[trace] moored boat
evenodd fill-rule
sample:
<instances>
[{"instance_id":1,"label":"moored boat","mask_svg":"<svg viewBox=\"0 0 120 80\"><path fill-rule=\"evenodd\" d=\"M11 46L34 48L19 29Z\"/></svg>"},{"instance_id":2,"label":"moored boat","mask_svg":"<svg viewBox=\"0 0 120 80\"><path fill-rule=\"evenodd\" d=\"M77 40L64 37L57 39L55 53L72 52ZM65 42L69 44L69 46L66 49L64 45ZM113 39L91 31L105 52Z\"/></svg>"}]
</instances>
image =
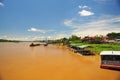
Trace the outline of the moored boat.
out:
<instances>
[{"instance_id":1,"label":"moored boat","mask_svg":"<svg viewBox=\"0 0 120 80\"><path fill-rule=\"evenodd\" d=\"M72 52L78 53L82 55L94 55L91 51L86 48L93 48L91 46L87 45L74 44L70 44L70 50L74 51Z\"/></svg>"},{"instance_id":2,"label":"moored boat","mask_svg":"<svg viewBox=\"0 0 120 80\"><path fill-rule=\"evenodd\" d=\"M31 42L30 47L36 46L40 46L40 44L36 44L32 43Z\"/></svg>"},{"instance_id":3,"label":"moored boat","mask_svg":"<svg viewBox=\"0 0 120 80\"><path fill-rule=\"evenodd\" d=\"M48 43L45 43L44 46L48 46Z\"/></svg>"},{"instance_id":4,"label":"moored boat","mask_svg":"<svg viewBox=\"0 0 120 80\"><path fill-rule=\"evenodd\" d=\"M101 63L100 67L102 68L115 69L116 69L120 70L120 51L103 51L100 53L101 57Z\"/></svg>"}]
</instances>

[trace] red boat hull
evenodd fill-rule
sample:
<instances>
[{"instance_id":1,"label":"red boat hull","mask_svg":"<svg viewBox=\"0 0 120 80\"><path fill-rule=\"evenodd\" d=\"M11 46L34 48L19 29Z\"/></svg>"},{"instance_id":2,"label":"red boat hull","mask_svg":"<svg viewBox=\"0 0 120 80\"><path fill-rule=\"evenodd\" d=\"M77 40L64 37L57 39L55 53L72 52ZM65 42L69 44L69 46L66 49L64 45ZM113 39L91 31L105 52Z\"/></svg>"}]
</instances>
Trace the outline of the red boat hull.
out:
<instances>
[{"instance_id":1,"label":"red boat hull","mask_svg":"<svg viewBox=\"0 0 120 80\"><path fill-rule=\"evenodd\" d=\"M107 65L103 64L99 67L109 69L116 69L120 70L120 66L112 65Z\"/></svg>"}]
</instances>

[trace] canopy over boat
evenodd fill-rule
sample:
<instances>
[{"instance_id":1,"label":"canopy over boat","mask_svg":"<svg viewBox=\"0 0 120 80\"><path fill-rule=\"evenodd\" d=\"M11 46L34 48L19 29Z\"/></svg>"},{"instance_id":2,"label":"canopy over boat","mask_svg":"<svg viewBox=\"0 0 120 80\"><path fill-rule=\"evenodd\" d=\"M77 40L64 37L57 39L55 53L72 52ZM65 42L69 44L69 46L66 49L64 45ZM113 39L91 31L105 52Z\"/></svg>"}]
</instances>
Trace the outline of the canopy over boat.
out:
<instances>
[{"instance_id":1,"label":"canopy over boat","mask_svg":"<svg viewBox=\"0 0 120 80\"><path fill-rule=\"evenodd\" d=\"M79 46L76 47L80 48L88 48L90 46L88 45L83 45Z\"/></svg>"},{"instance_id":2,"label":"canopy over boat","mask_svg":"<svg viewBox=\"0 0 120 80\"><path fill-rule=\"evenodd\" d=\"M102 55L120 55L120 51L103 51L99 54Z\"/></svg>"},{"instance_id":3,"label":"canopy over boat","mask_svg":"<svg viewBox=\"0 0 120 80\"><path fill-rule=\"evenodd\" d=\"M82 45L80 44L70 44L70 46L77 46L75 47Z\"/></svg>"}]
</instances>

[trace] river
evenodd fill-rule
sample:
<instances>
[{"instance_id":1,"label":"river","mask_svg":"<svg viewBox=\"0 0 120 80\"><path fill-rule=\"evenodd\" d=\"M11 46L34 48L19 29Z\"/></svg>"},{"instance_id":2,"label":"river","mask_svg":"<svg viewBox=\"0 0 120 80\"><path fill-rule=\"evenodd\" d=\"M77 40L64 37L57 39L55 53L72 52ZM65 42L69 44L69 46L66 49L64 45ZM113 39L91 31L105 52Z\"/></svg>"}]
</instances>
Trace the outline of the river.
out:
<instances>
[{"instance_id":1,"label":"river","mask_svg":"<svg viewBox=\"0 0 120 80\"><path fill-rule=\"evenodd\" d=\"M70 51L65 47L54 45L49 45L45 47L46 46L29 47L29 45L30 43L25 42L15 43L11 43L7 42L5 43L0 43L0 80L120 80L120 71L117 71L105 69L101 69L100 66L100 57L99 55L93 56L81 56Z\"/></svg>"}]
</instances>

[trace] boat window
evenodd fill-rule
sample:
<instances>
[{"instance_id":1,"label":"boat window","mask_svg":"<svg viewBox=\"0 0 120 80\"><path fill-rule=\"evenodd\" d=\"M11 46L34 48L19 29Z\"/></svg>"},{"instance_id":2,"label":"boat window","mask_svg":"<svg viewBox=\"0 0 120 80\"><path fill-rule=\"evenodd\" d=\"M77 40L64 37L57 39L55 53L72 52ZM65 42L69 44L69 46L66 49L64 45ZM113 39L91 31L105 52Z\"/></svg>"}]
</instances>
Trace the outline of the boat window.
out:
<instances>
[{"instance_id":1,"label":"boat window","mask_svg":"<svg viewBox=\"0 0 120 80\"><path fill-rule=\"evenodd\" d=\"M120 61L120 55L103 55L101 56L102 60L106 60L115 61Z\"/></svg>"}]
</instances>

